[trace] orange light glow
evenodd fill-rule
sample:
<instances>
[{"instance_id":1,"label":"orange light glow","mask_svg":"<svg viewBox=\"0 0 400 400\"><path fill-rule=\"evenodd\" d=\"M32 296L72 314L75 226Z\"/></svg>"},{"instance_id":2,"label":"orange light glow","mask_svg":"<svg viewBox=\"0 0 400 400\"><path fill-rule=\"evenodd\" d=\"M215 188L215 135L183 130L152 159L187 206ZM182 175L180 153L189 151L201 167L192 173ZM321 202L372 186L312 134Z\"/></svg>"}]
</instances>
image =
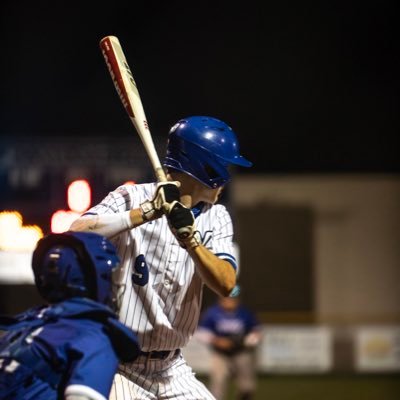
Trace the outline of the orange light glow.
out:
<instances>
[{"instance_id":1,"label":"orange light glow","mask_svg":"<svg viewBox=\"0 0 400 400\"><path fill-rule=\"evenodd\" d=\"M91 188L87 180L76 180L71 183L68 187L67 196L68 205L71 210L77 213L82 213L87 210L90 206L91 202Z\"/></svg>"},{"instance_id":2,"label":"orange light glow","mask_svg":"<svg viewBox=\"0 0 400 400\"><path fill-rule=\"evenodd\" d=\"M80 215L80 213L68 210L69 211L62 210L58 210L52 215L51 222L51 231L54 233L61 233L65 232L69 230L70 226Z\"/></svg>"},{"instance_id":3,"label":"orange light glow","mask_svg":"<svg viewBox=\"0 0 400 400\"><path fill-rule=\"evenodd\" d=\"M36 225L28 225L24 226L22 222L23 220L21 214L17 211L7 211L3 212L0 212L0 250L7 251L30 251L35 248L38 240L43 237L42 229Z\"/></svg>"}]
</instances>

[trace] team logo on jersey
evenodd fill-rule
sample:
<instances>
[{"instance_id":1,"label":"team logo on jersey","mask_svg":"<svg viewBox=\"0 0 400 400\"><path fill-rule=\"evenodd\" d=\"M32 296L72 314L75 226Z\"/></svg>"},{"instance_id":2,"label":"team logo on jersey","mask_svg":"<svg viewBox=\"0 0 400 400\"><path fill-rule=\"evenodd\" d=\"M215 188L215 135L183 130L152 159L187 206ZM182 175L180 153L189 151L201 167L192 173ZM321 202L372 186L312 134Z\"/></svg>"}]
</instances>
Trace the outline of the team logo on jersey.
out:
<instances>
[{"instance_id":1,"label":"team logo on jersey","mask_svg":"<svg viewBox=\"0 0 400 400\"><path fill-rule=\"evenodd\" d=\"M140 254L135 260L134 267L133 265L134 270L131 277L133 283L136 284L140 286L144 286L148 283L149 277L149 271L145 258L143 254Z\"/></svg>"},{"instance_id":2,"label":"team logo on jersey","mask_svg":"<svg viewBox=\"0 0 400 400\"><path fill-rule=\"evenodd\" d=\"M212 232L211 230L207 230L202 234L201 232L197 231L196 230L195 235L197 235L197 239L205 246L206 246L208 242L212 239Z\"/></svg>"}]
</instances>

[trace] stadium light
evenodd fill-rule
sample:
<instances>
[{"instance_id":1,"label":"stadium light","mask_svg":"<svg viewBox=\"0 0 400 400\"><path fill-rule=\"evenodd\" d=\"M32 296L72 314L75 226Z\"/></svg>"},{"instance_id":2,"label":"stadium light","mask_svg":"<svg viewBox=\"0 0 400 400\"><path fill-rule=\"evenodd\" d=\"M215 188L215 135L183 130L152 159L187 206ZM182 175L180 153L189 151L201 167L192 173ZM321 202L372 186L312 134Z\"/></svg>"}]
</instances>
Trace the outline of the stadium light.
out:
<instances>
[{"instance_id":1,"label":"stadium light","mask_svg":"<svg viewBox=\"0 0 400 400\"><path fill-rule=\"evenodd\" d=\"M69 208L73 211L77 213L81 213L85 211L90 207L91 201L91 188L87 180L75 180L68 186L67 193L67 200Z\"/></svg>"},{"instance_id":2,"label":"stadium light","mask_svg":"<svg viewBox=\"0 0 400 400\"><path fill-rule=\"evenodd\" d=\"M62 233L68 230L73 222L83 213L88 210L91 204L91 188L89 182L83 179L79 179L70 183L67 190L67 201L69 210L58 210L54 212L51 218L51 233Z\"/></svg>"},{"instance_id":3,"label":"stadium light","mask_svg":"<svg viewBox=\"0 0 400 400\"><path fill-rule=\"evenodd\" d=\"M0 213L0 250L5 251L30 251L35 248L38 240L43 237L43 231L38 225L23 225L23 219L21 214L17 211L4 211Z\"/></svg>"},{"instance_id":4,"label":"stadium light","mask_svg":"<svg viewBox=\"0 0 400 400\"><path fill-rule=\"evenodd\" d=\"M52 233L61 233L65 232L69 229L71 225L80 215L81 214L74 211L68 210L58 210L52 215L51 220L51 229Z\"/></svg>"}]
</instances>

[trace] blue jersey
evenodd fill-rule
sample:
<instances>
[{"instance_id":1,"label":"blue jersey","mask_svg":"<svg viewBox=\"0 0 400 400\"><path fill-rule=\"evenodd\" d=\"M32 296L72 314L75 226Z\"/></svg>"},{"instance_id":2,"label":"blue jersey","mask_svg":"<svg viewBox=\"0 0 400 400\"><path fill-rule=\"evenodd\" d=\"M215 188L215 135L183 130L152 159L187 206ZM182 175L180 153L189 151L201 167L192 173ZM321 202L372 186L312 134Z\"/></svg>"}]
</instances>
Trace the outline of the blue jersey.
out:
<instances>
[{"instance_id":1,"label":"blue jersey","mask_svg":"<svg viewBox=\"0 0 400 400\"><path fill-rule=\"evenodd\" d=\"M77 394L97 399L104 399L108 398L114 376L120 360L133 360L139 352L135 335L118 321L116 315L107 307L88 299L76 297L49 307L41 307L29 310L13 319L7 318L0 319L0 328L10 331L0 340L0 399L53 399L64 398L64 394Z\"/></svg>"},{"instance_id":2,"label":"blue jersey","mask_svg":"<svg viewBox=\"0 0 400 400\"><path fill-rule=\"evenodd\" d=\"M216 336L229 338L236 344L235 347L225 353L233 354L243 349L243 340L246 335L259 326L259 323L254 314L246 308L240 305L234 311L227 311L217 304L208 308L203 314L198 326L201 328L210 331Z\"/></svg>"}]
</instances>

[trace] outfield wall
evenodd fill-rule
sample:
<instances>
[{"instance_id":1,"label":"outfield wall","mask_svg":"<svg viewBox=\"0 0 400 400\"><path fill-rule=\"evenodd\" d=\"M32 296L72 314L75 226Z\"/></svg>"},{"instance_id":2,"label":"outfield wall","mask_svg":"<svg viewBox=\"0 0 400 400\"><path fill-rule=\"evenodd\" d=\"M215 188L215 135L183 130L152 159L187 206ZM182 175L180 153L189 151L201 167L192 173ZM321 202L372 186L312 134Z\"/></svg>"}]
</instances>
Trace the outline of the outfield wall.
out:
<instances>
[{"instance_id":1,"label":"outfield wall","mask_svg":"<svg viewBox=\"0 0 400 400\"><path fill-rule=\"evenodd\" d=\"M338 373L375 374L400 373L400 325L369 325L341 327L300 325L263 325L263 339L255 352L258 372L262 373L293 374L321 374ZM196 372L206 375L210 370L210 350L201 342L195 336L183 351L187 360ZM338 342L346 340L346 349L345 362L342 354L343 346L337 346Z\"/></svg>"}]
</instances>

